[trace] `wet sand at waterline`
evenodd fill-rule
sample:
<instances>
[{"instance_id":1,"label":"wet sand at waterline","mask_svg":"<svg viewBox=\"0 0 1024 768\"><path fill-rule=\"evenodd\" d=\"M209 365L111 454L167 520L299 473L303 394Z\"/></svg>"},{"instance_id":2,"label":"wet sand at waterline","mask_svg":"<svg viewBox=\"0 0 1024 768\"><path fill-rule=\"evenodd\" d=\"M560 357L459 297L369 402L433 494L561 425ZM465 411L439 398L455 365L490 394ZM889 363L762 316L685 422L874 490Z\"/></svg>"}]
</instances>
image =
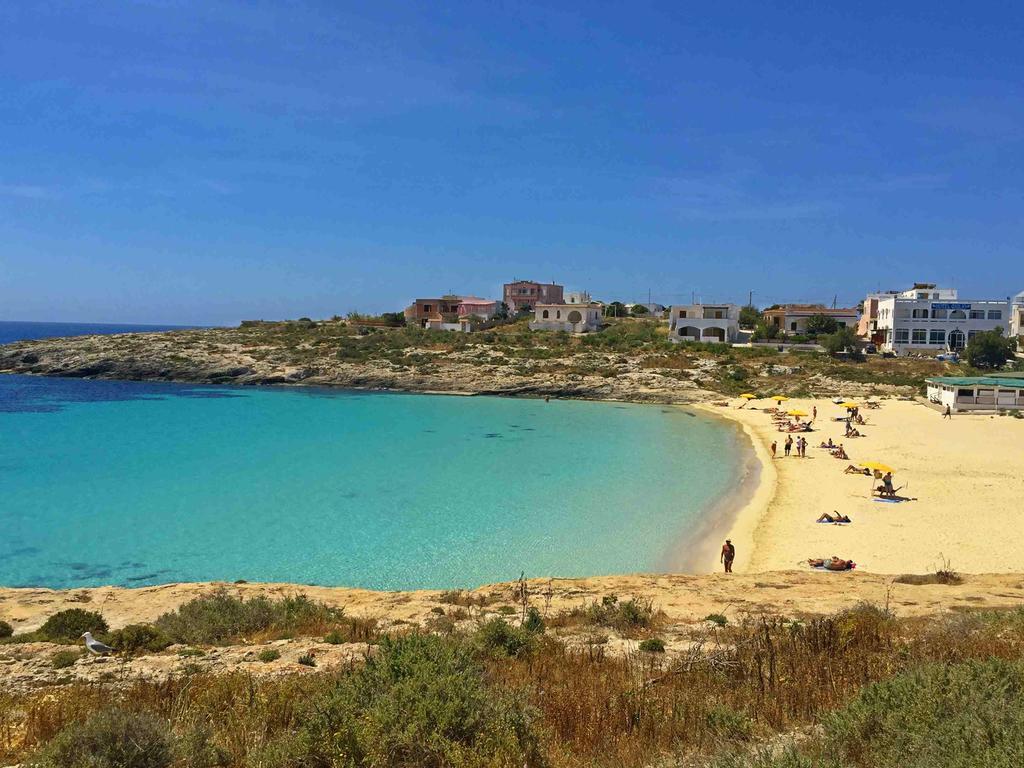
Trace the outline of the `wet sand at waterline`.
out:
<instances>
[{"instance_id":1,"label":"wet sand at waterline","mask_svg":"<svg viewBox=\"0 0 1024 768\"><path fill-rule=\"evenodd\" d=\"M882 400L880 409L860 408L867 424L857 427L864 437L845 439L845 423L832 420L846 415L846 410L828 400L792 399L783 404L786 410L819 411L811 433L801 433L808 439L807 458L784 457L785 433L779 432L764 408L775 404L761 399L744 408L736 408L741 401L732 399L728 407L703 406L744 425L763 464L760 489L737 517L730 534L738 549L736 571L754 572L806 567L806 558L836 556L856 561L858 569L880 573L924 573L936 570L944 559L956 570L969 573L1024 572L1024 537L1020 529L1024 499L1024 420L1005 416L954 414L952 420L920 401ZM868 461L882 462L895 468L894 485L910 500L899 503L878 502L871 496L872 478L843 472L847 466ZM818 446L829 439L844 444L850 460L838 460ZM853 522L842 526L814 523L823 512L849 515ZM768 446L778 441L777 458L772 461ZM822 578L842 578L843 574L821 573Z\"/></svg>"}]
</instances>

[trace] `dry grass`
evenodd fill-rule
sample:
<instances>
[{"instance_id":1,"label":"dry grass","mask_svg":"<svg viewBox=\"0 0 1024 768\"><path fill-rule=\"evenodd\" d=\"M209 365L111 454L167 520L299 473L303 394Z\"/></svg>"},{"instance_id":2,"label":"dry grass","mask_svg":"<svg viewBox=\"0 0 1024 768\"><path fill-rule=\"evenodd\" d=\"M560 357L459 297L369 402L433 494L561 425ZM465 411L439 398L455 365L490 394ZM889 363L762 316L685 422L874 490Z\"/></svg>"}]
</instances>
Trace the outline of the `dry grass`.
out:
<instances>
[{"instance_id":1,"label":"dry grass","mask_svg":"<svg viewBox=\"0 0 1024 768\"><path fill-rule=\"evenodd\" d=\"M487 689L522 695L539 714L541 744L548 763L559 768L650 765L665 756L708 755L730 744L750 744L817 723L826 712L835 710L868 683L886 679L929 662L950 663L989 658L1020 659L1024 648L1024 611L994 612L982 611L931 619L897 620L881 608L866 605L837 615L800 622L777 617L763 618L725 627L694 630L683 653L606 655L599 640L575 649L547 635L517 654L485 654L481 659ZM18 696L0 697L0 760L16 761L54 737L65 725L81 720L91 708L124 704L164 719L178 735L209 721L214 742L229 756L228 767L243 768L249 756L273 739L299 729L306 704L326 694L349 670L334 670L299 676L259 679L240 673L215 676L198 675L159 683L81 684ZM478 644L477 639L455 635L444 642Z\"/></svg>"}]
</instances>

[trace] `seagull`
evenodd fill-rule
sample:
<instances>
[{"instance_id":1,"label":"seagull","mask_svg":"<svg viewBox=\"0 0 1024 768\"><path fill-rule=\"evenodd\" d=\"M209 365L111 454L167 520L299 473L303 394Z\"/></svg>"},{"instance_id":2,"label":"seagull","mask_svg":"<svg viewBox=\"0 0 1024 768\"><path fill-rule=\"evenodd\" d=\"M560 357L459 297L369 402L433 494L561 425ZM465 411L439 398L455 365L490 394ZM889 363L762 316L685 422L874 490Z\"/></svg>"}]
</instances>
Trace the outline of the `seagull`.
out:
<instances>
[{"instance_id":1,"label":"seagull","mask_svg":"<svg viewBox=\"0 0 1024 768\"><path fill-rule=\"evenodd\" d=\"M86 631L81 637L85 639L85 646L89 652L95 655L106 655L115 651L113 648L93 638L90 632Z\"/></svg>"}]
</instances>

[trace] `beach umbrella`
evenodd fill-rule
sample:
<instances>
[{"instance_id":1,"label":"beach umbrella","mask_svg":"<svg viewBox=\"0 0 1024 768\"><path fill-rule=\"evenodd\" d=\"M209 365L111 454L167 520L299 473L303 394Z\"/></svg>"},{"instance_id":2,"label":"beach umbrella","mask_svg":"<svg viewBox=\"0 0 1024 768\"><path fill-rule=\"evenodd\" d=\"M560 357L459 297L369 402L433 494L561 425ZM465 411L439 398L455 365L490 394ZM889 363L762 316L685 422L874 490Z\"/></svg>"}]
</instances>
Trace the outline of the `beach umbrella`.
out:
<instances>
[{"instance_id":1,"label":"beach umbrella","mask_svg":"<svg viewBox=\"0 0 1024 768\"><path fill-rule=\"evenodd\" d=\"M780 395L776 395L769 398L779 403L789 400L790 398L786 396Z\"/></svg>"},{"instance_id":2,"label":"beach umbrella","mask_svg":"<svg viewBox=\"0 0 1024 768\"><path fill-rule=\"evenodd\" d=\"M788 416L800 417L804 417L808 415L808 413L804 411L800 410L794 410L787 411Z\"/></svg>"},{"instance_id":3,"label":"beach umbrella","mask_svg":"<svg viewBox=\"0 0 1024 768\"><path fill-rule=\"evenodd\" d=\"M839 404L841 408L842 407L849 409L853 408L858 407L858 403L850 401L846 401Z\"/></svg>"},{"instance_id":4,"label":"beach umbrella","mask_svg":"<svg viewBox=\"0 0 1024 768\"><path fill-rule=\"evenodd\" d=\"M757 396L751 393L744 393L739 395L739 397L748 400L757 399Z\"/></svg>"},{"instance_id":5,"label":"beach umbrella","mask_svg":"<svg viewBox=\"0 0 1024 768\"><path fill-rule=\"evenodd\" d=\"M877 470L884 473L893 473L897 471L890 466L880 462L871 461L867 462L863 462L862 465L867 468Z\"/></svg>"}]
</instances>

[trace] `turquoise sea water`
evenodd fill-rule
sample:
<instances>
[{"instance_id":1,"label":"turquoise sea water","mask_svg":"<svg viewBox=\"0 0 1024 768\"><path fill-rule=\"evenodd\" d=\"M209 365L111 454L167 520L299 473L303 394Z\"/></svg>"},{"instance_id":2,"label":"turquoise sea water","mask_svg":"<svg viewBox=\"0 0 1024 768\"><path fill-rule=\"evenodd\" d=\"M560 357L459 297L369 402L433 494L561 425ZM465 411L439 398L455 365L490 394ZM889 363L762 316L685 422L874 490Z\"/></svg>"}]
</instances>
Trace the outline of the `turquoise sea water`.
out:
<instances>
[{"instance_id":1,"label":"turquoise sea water","mask_svg":"<svg viewBox=\"0 0 1024 768\"><path fill-rule=\"evenodd\" d=\"M662 570L708 507L729 490L742 447L733 427L676 408L584 402L455 397L276 388L236 388L0 376L0 584L61 587L240 579L397 589L466 586L527 576L568 576Z\"/></svg>"}]
</instances>

